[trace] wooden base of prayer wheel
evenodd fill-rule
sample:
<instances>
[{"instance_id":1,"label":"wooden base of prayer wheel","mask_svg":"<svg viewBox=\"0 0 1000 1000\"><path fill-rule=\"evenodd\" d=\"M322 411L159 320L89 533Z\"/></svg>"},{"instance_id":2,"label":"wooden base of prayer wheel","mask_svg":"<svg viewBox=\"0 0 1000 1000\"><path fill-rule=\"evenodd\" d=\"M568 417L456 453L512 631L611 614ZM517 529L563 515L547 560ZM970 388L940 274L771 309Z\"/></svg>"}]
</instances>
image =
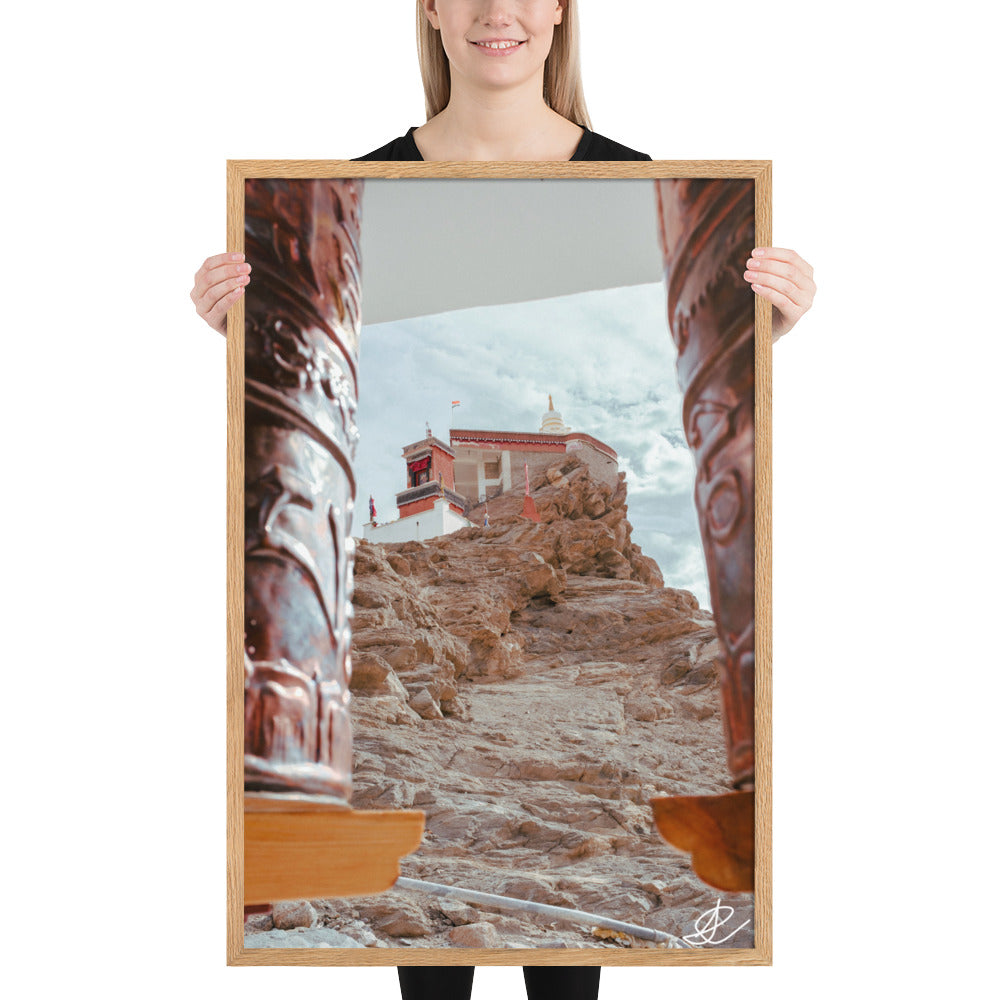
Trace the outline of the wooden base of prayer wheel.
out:
<instances>
[{"instance_id":1,"label":"wooden base of prayer wheel","mask_svg":"<svg viewBox=\"0 0 1000 1000\"><path fill-rule=\"evenodd\" d=\"M374 894L389 889L400 875L400 859L418 848L423 836L425 813L412 810L354 810L314 796L300 797L246 795L244 813L244 906L250 906L292 899L309 899Z\"/></svg>"},{"instance_id":2,"label":"wooden base of prayer wheel","mask_svg":"<svg viewBox=\"0 0 1000 1000\"><path fill-rule=\"evenodd\" d=\"M754 892L754 792L746 791L715 796L667 797L651 799L656 826L662 837L676 848L691 854L692 868L702 881L721 890L733 892Z\"/></svg>"}]
</instances>

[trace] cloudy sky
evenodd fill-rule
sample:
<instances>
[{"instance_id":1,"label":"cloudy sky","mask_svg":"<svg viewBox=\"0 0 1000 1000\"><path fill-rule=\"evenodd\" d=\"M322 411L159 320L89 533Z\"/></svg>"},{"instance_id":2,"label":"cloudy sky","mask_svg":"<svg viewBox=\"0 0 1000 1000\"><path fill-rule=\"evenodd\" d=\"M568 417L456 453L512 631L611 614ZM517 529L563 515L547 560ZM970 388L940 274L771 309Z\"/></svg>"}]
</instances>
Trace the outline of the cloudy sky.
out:
<instances>
[{"instance_id":1,"label":"cloudy sky","mask_svg":"<svg viewBox=\"0 0 1000 1000\"><path fill-rule=\"evenodd\" d=\"M627 478L629 512L634 541L660 565L666 584L692 591L705 608L710 603L692 496L694 466L681 429L681 403L674 372L675 352L666 327L663 285L658 282L510 304L479 307L365 326L362 333L358 417L362 435L357 458L359 524L366 520L368 496L373 495L381 522L396 518L395 494L405 486L401 447L423 437L427 420L434 434L447 442L449 427L537 432L550 394L570 429L593 435L615 449ZM462 401L452 414L451 400Z\"/></svg>"}]
</instances>

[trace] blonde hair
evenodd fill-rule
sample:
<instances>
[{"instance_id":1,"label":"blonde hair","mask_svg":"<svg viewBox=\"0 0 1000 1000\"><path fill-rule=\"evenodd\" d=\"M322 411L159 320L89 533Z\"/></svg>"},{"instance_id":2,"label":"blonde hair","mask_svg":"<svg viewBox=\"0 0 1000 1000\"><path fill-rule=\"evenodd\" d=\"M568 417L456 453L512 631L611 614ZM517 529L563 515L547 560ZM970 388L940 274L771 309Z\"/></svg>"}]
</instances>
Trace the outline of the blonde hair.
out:
<instances>
[{"instance_id":1,"label":"blonde hair","mask_svg":"<svg viewBox=\"0 0 1000 1000\"><path fill-rule=\"evenodd\" d=\"M554 26L553 41L544 69L543 98L548 106L562 116L587 129L592 128L584 97L580 65L579 34L575 0L563 0L563 13L561 23ZM450 69L439 31L433 28L426 15L421 0L416 1L417 51L425 97L427 120L431 119L446 107L450 98Z\"/></svg>"}]
</instances>

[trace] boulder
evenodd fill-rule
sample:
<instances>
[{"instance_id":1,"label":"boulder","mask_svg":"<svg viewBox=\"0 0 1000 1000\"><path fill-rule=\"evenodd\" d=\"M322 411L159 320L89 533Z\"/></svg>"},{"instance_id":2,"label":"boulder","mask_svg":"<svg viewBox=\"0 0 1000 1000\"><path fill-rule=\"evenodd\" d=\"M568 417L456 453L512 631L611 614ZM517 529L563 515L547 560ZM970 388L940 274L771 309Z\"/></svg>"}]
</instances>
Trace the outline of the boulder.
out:
<instances>
[{"instance_id":1,"label":"boulder","mask_svg":"<svg viewBox=\"0 0 1000 1000\"><path fill-rule=\"evenodd\" d=\"M478 948L502 948L503 944L500 934L493 924L485 921L478 922L454 927L447 935L449 943L455 947Z\"/></svg>"},{"instance_id":2,"label":"boulder","mask_svg":"<svg viewBox=\"0 0 1000 1000\"><path fill-rule=\"evenodd\" d=\"M305 900L276 902L272 908L272 919L274 927L283 930L289 930L301 927L310 927L314 925L317 919L317 912L310 902Z\"/></svg>"}]
</instances>

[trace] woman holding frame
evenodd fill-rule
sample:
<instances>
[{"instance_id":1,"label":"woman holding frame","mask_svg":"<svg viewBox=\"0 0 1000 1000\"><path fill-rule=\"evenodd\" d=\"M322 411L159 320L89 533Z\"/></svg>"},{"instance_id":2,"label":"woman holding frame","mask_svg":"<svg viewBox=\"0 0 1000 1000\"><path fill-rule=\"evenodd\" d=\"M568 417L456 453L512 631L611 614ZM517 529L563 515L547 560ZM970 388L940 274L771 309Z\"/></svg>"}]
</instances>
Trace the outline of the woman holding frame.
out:
<instances>
[{"instance_id":1,"label":"woman holding frame","mask_svg":"<svg viewBox=\"0 0 1000 1000\"><path fill-rule=\"evenodd\" d=\"M575 0L416 0L417 43L428 121L359 160L491 160L520 161L649 160L648 156L591 131L580 75L578 16ZM774 307L773 339L787 333L811 306L815 292L812 268L795 251L757 246L746 263L745 281ZM206 259L196 274L191 296L198 314L225 336L227 314L249 283L250 266L241 254L218 254Z\"/></svg>"},{"instance_id":2,"label":"woman holding frame","mask_svg":"<svg viewBox=\"0 0 1000 1000\"><path fill-rule=\"evenodd\" d=\"M577 0L416 0L417 43L428 121L359 159L380 160L533 161L648 160L652 158L592 131L583 94L580 72ZM815 291L811 267L794 251L757 246L747 262L744 277L754 291L772 304L774 340L786 333L811 306ZM191 297L204 321L225 335L227 312L245 291L251 268L241 253L210 256L197 272ZM529 1000L597 1000L601 966L523 967ZM475 968L466 966L406 966L398 969L403 1000L469 1000Z\"/></svg>"}]
</instances>

